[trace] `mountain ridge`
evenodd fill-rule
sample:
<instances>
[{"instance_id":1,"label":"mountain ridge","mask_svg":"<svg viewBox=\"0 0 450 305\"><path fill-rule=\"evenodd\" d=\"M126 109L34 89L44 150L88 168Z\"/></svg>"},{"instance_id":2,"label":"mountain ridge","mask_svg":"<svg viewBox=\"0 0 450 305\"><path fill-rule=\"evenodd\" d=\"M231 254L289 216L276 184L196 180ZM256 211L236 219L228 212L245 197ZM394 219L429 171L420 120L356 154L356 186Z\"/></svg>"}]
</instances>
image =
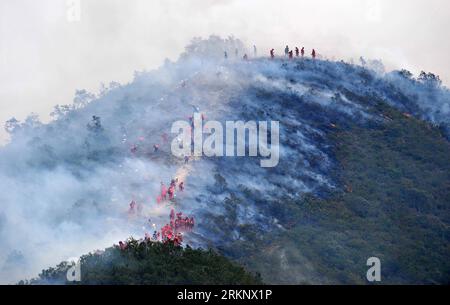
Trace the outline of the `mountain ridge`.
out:
<instances>
[{"instance_id":1,"label":"mountain ridge","mask_svg":"<svg viewBox=\"0 0 450 305\"><path fill-rule=\"evenodd\" d=\"M355 187L341 182L346 173L347 156L338 156L340 145L351 147L356 152L365 151L373 162L378 152L336 140L336 134L362 141L362 134L385 148L386 158L394 158L390 150L401 149L403 158L417 152L412 163L399 162L389 169L378 163L378 168L401 180L404 166L415 166L428 158L440 164L441 170L430 162L423 172L438 173L441 180L433 182L440 195L436 197L426 189L409 195L412 204L433 206L422 217L437 217L444 225L448 225L448 175L442 174L447 168L445 154L431 155L425 144L404 148L397 134L409 136L407 143L414 144L411 133L395 123L399 121L416 130L439 151L447 151L450 121L450 94L435 74L423 73L416 78L405 70L386 73L340 61L276 58L256 58L248 61L222 58L223 51L238 48L242 54L246 48L238 39L211 37L205 40L193 40L177 62L168 61L155 71L137 73L133 81L125 85L113 83L99 97L80 89L72 106L56 106L54 113L55 121L42 125L34 115L22 123L12 120L6 126L12 135L11 143L0 149L1 194L4 210L0 216L0 234L8 251L1 257L3 274L21 279L24 266L32 274L67 257L79 256L96 248L106 247L131 235L142 236L149 217L159 228L165 224L170 207L155 204L161 181L171 181L185 163L171 155L169 141L164 141L164 134L169 135L171 122L186 119L195 111L204 112L209 120L280 120L280 164L275 168L261 169L256 158L204 158L189 161L185 192L177 194L175 207L196 217L198 227L185 237L192 246L212 247L234 259L253 266L250 270L265 272L259 268L268 258L261 257L254 263L242 260L243 254L257 253L266 246L266 240L292 229L295 239L302 240L298 235L298 221L290 215L305 215L297 207L318 202L329 207L324 211L333 215L330 205L336 195L356 192ZM333 269L336 264L348 267L349 244L337 238L336 249L343 249L337 262L321 257L322 246L312 247L310 251L289 246L290 242L273 246L280 249L285 266L295 266L296 274L289 277L290 283L307 282L330 282L361 283L364 256L356 258L360 273L353 269L346 275ZM306 232L327 236L334 231L345 236L346 227L340 227L338 218L315 226L299 226ZM132 198L144 206L143 217L130 221L125 213ZM435 261L444 271L433 273L438 283L448 280L448 270L442 259L449 256L440 252ZM390 281L424 282L416 272L409 271L411 275L402 277L392 271ZM356 206L341 209L349 213L348 225L359 220L365 209ZM443 237L436 237L437 229L430 229L430 240L448 248L448 229L444 229ZM410 270L391 257L388 261L400 272ZM386 125L393 129L382 137L376 137ZM414 171L413 181L430 178ZM365 164L364 154L353 162ZM274 282L286 282L281 273ZM152 150L155 144L161 145L157 153ZM393 219L394 226L403 226L401 222ZM377 167L372 167L370 173L377 173ZM305 275L300 266L309 270ZM380 71L379 61L374 66ZM92 116L101 118L97 123Z\"/></svg>"}]
</instances>

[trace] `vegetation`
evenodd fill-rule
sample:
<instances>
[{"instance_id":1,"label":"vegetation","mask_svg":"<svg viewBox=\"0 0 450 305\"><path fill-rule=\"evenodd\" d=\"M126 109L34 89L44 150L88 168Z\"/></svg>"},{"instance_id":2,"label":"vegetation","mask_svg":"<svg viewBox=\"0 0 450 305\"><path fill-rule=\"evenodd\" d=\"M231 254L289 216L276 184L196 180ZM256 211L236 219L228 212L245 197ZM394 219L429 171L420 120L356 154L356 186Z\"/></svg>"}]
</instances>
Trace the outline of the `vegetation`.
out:
<instances>
[{"instance_id":1,"label":"vegetation","mask_svg":"<svg viewBox=\"0 0 450 305\"><path fill-rule=\"evenodd\" d=\"M188 246L184 248L169 243L151 242L141 242L130 238L127 249L121 250L117 246L109 248L101 253L91 253L81 257L81 282L74 282L74 284L82 284L86 285L99 284L119 285L124 284L201 284L231 284L242 285L261 284L260 278L247 272L241 267L231 262L226 258L211 250L193 249ZM67 281L66 276L68 270L72 265L64 261L57 266L42 271L38 278L30 281L23 281L18 284L73 284Z\"/></svg>"},{"instance_id":2,"label":"vegetation","mask_svg":"<svg viewBox=\"0 0 450 305\"><path fill-rule=\"evenodd\" d=\"M238 238L232 242L218 245L217 250L246 268L262 275L254 276L212 250L197 250L158 243L148 244L131 240L129 249L121 251L117 248L109 248L102 255L90 254L82 257L82 284L255 284L260 282L281 284L366 284L367 259L374 256L381 259L382 284L450 284L450 145L439 128L381 103L373 110L386 119L383 123L369 127L351 123L330 129L328 136L333 144L335 157L338 165L333 174L340 185L332 195L321 198L310 195L291 199L281 198L267 207L282 227L277 231L265 233L254 225L236 223L236 205L245 203L232 196L225 201L226 213L210 220L217 227L231 234L237 234ZM27 282L32 284L53 283L65 283L66 272L70 266L63 262L55 268L44 270L37 279ZM216 175L216 191L226 187L227 182L222 176ZM255 200L258 194L248 194L248 200Z\"/></svg>"},{"instance_id":3,"label":"vegetation","mask_svg":"<svg viewBox=\"0 0 450 305\"><path fill-rule=\"evenodd\" d=\"M382 284L415 284L450 283L450 143L444 138L439 129L381 103L377 110L387 118L386 122L373 128L366 128L356 125L332 131L329 136L335 144L335 153L339 166L334 174L341 183L341 191L337 191L329 198L303 197L293 201L285 200L279 202L274 213L280 216L280 223L284 228L279 233L254 243L245 242L245 256L236 249L243 249L241 240L222 250L252 270L261 272L263 280L269 283L321 283L366 284L366 260L373 256L380 257L382 266Z\"/></svg>"}]
</instances>

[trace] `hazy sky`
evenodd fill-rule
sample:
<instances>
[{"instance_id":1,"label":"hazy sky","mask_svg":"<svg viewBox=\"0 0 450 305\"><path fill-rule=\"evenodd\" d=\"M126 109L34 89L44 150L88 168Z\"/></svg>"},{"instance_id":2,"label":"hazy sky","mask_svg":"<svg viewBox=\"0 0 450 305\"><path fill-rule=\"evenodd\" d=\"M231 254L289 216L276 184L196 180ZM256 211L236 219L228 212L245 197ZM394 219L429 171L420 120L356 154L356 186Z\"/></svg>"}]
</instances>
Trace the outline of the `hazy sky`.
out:
<instances>
[{"instance_id":1,"label":"hazy sky","mask_svg":"<svg viewBox=\"0 0 450 305\"><path fill-rule=\"evenodd\" d=\"M446 0L284 0L113 0L0 0L0 124L14 116L21 121L31 112L37 112L43 121L47 121L54 105L71 103L76 88L97 91L101 82L108 83L112 81L126 82L131 80L135 70L151 69L157 67L167 58L175 60L192 37L197 36L208 37L211 33L225 36L232 35L241 39L250 46L256 44L261 55L274 46L279 55L285 45L313 47L326 57L345 60L362 56L382 60L388 68L407 68L416 73L425 70L439 74L447 86L450 82L450 41L448 33L450 26L450 2ZM6 132L0 131L0 143L6 139ZM77 21L77 2L80 2L80 15Z\"/></svg>"}]
</instances>

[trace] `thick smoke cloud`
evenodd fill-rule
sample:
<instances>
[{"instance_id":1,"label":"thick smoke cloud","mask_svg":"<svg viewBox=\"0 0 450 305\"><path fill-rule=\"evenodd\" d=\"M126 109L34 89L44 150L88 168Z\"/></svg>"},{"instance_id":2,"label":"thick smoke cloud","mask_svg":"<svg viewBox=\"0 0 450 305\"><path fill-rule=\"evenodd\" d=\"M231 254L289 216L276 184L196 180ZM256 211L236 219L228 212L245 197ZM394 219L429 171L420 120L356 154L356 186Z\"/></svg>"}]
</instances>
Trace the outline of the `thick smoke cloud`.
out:
<instances>
[{"instance_id":1,"label":"thick smoke cloud","mask_svg":"<svg viewBox=\"0 0 450 305\"><path fill-rule=\"evenodd\" d=\"M0 281L7 283L34 276L42 269L66 259L108 246L131 235L142 237L145 231L152 232L149 224L154 223L159 227L166 223L170 207L155 204L161 181L167 183L176 176L186 181L186 192L178 192L176 209L197 217L197 229L186 241L195 246L222 245L240 237L239 225L252 224L263 234L283 227L271 212L272 205L281 198L288 200L309 193L322 197L340 188L331 173L336 165L327 133L334 124L344 128L350 120L362 125L382 123L384 119L373 110L377 101L382 100L404 111L448 128L450 123L449 92L438 85L431 76L417 79L399 72L387 74L344 62L253 58L249 61L242 61L240 56L250 49L233 37L225 39L213 36L206 40L194 39L177 62L166 61L159 69L147 72L137 72L133 81L128 84L111 83L100 95L94 95L82 90L78 92L73 105L55 107L53 122L43 125L34 115L22 123L12 120L6 125L12 136L11 143L0 149L0 235L2 242L0 257ZM186 164L170 154L171 124L177 120L187 120L197 109L212 120L279 120L281 125L280 165L271 170L259 167L259 158L198 158ZM131 216L127 212L131 199L143 206L142 216ZM211 215L222 216L226 225L234 229L216 227L210 220ZM154 153L153 144L160 144L160 150ZM224 50L228 52L229 58L223 59ZM164 141L164 133L170 137L169 141ZM236 47L240 55L234 58Z\"/></svg>"}]
</instances>

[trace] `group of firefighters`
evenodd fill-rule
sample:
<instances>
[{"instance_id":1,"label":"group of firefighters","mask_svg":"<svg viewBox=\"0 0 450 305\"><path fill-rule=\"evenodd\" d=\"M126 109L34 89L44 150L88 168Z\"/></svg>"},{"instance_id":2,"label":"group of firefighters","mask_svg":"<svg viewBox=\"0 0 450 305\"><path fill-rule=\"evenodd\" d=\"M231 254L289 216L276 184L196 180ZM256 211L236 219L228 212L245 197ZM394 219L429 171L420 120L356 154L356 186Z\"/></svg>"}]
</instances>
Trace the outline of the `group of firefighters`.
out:
<instances>
[{"instance_id":1,"label":"group of firefighters","mask_svg":"<svg viewBox=\"0 0 450 305\"><path fill-rule=\"evenodd\" d=\"M139 215L142 211L142 206L141 204L137 204L135 200L132 200L129 205L129 215L132 215L136 214L136 211Z\"/></svg>"},{"instance_id":2,"label":"group of firefighters","mask_svg":"<svg viewBox=\"0 0 450 305\"><path fill-rule=\"evenodd\" d=\"M297 47L293 50L290 50L288 45L287 44L284 51L285 53L285 57L288 57L289 59L293 59L294 55L294 51L295 51L295 57L300 57L301 55L302 59L305 55L305 48L303 47L300 49ZM272 60L275 56L275 50L272 48L270 51L270 56ZM314 59L315 59L317 54L316 53L315 49L312 49L311 57Z\"/></svg>"},{"instance_id":3,"label":"group of firefighters","mask_svg":"<svg viewBox=\"0 0 450 305\"><path fill-rule=\"evenodd\" d=\"M195 223L193 217L184 216L181 212L177 213L172 209L170 213L170 223L162 227L160 232L155 230L152 236L145 232L145 241L161 241L165 243L171 242L177 246L181 245L183 238L182 233L192 231ZM159 204L167 200L172 201L175 197L175 193L177 189L182 192L185 188L184 183L177 178L171 180L169 187L167 187L162 181L160 185L160 193L157 198L157 203ZM129 205L129 215L133 216L137 213L140 214L142 210L142 204L137 204L135 200L132 200ZM119 246L120 250L125 250L128 246L126 242L120 241ZM153 225L154 229L157 226Z\"/></svg>"},{"instance_id":4,"label":"group of firefighters","mask_svg":"<svg viewBox=\"0 0 450 305\"><path fill-rule=\"evenodd\" d=\"M285 56L291 59L294 57L294 50L290 50L288 45L286 45L284 52L285 52ZM303 46L300 51L299 47L295 47L295 56L298 57L304 57L305 53L305 50ZM314 60L316 57L316 53L315 49L312 49L312 51L311 55ZM273 57L274 59L274 49L271 49L270 54L272 59Z\"/></svg>"},{"instance_id":5,"label":"group of firefighters","mask_svg":"<svg viewBox=\"0 0 450 305\"><path fill-rule=\"evenodd\" d=\"M184 216L181 212L176 213L173 208L170 213L170 223L163 226L160 232L156 230L154 231L152 237L147 233L145 233L144 241L148 242L150 241L154 242L161 241L165 243L172 243L176 246L181 246L183 239L183 232L189 232L194 228L195 222L193 217ZM119 249L124 250L128 248L127 242L119 241Z\"/></svg>"},{"instance_id":6,"label":"group of firefighters","mask_svg":"<svg viewBox=\"0 0 450 305\"><path fill-rule=\"evenodd\" d=\"M166 199L173 200L175 197L175 193L178 185L178 190L182 192L183 191L184 191L184 181L178 182L178 178L174 178L176 179L172 179L169 188L167 188L165 184L161 181L160 188L160 195L158 195L156 200L159 205L162 202L168 200Z\"/></svg>"},{"instance_id":7,"label":"group of firefighters","mask_svg":"<svg viewBox=\"0 0 450 305\"><path fill-rule=\"evenodd\" d=\"M176 213L175 215L175 211L172 208L170 215L170 227L174 228L175 231L191 231L195 225L193 217L187 217L189 216L183 217L183 216L182 212Z\"/></svg>"},{"instance_id":8,"label":"group of firefighters","mask_svg":"<svg viewBox=\"0 0 450 305\"><path fill-rule=\"evenodd\" d=\"M297 46L294 50L290 50L288 45L286 45L284 52L285 52L285 56L289 58L289 59L293 59L294 57L294 51L296 57L300 57L301 55L302 59L305 55L305 49L303 46L300 50ZM271 59L275 58L275 50L272 48L270 51L270 57ZM316 49L312 49L311 57L314 59L316 58L317 54L315 50ZM244 53L243 60L248 60L248 55ZM224 55L225 59L227 59L228 58L228 54L225 50ZM256 46L254 46L254 52L255 58L257 54L256 47ZM236 48L236 52L235 53L237 57L238 55L238 51Z\"/></svg>"}]
</instances>

